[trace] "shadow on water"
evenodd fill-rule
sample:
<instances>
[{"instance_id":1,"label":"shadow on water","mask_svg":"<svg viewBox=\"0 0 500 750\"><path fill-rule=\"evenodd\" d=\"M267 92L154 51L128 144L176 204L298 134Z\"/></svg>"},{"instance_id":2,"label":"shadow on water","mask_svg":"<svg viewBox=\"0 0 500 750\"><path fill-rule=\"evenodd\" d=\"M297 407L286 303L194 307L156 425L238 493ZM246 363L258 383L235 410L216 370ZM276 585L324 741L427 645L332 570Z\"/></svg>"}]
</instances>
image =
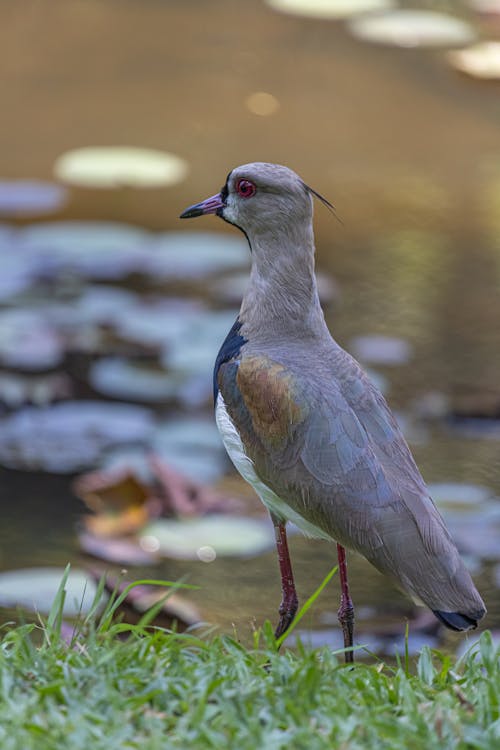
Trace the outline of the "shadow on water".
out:
<instances>
[{"instance_id":1,"label":"shadow on water","mask_svg":"<svg viewBox=\"0 0 500 750\"><path fill-rule=\"evenodd\" d=\"M452 73L441 51L393 49L355 42L342 25L285 17L265 9L218 2L225 26L207 5L124 4L118 14L112 2L101 4L99 23L108 29L106 50L92 32L95 8L70 1L48 18L23 15L13 7L10 12L11 67L4 71L7 93L0 139L7 176L48 178L50 165L65 148L116 139L179 151L189 163L190 176L173 189L67 187L65 195L39 183L0 190L2 278L0 282L0 392L2 419L0 490L0 569L82 562L74 532L83 507L71 492L70 475L90 467L140 461L146 445L173 452L172 441L160 431L172 419L202 416L211 421L211 363L235 313L248 263L244 241L212 217L186 233L176 218L182 208L215 192L231 166L256 159L287 163L336 205L343 227L320 205L316 206L317 265L323 276L327 320L335 337L372 371L398 415L425 478L444 498L438 498L489 608L485 626L500 630L500 500L500 328L500 174L497 90ZM190 594L206 620L249 641L252 627L275 615L281 594L274 551L242 560L219 557L210 563L164 560L153 570L139 567L130 573L175 579L186 575L201 588ZM391 651L379 638L396 639L416 610L362 559L352 556L348 564L360 631L370 649ZM111 410L106 424L73 421L71 434L24 411L58 402L84 400L115 405L137 403L143 411L123 428L118 411ZM293 535L291 545L301 600L311 594L334 563L334 546ZM304 638L338 645L336 580L304 622ZM192 447L192 462L178 451L179 467L249 496L231 475L228 462ZM18 124L32 118L31 109L43 108L52 121L25 157L26 135ZM415 643L445 641L454 648L459 639L437 631L426 619L417 621ZM272 91L274 102L267 115L257 114L244 102L261 88ZM11 41L28 35L32 57L22 66ZM57 28L60 37L48 57L41 42ZM289 57L295 60L293 76L279 71ZM90 56L80 53L91 40L96 52ZM121 430L132 430L130 439L116 440ZM20 84L27 97L14 104ZM74 220L118 223L67 224Z\"/></svg>"}]
</instances>

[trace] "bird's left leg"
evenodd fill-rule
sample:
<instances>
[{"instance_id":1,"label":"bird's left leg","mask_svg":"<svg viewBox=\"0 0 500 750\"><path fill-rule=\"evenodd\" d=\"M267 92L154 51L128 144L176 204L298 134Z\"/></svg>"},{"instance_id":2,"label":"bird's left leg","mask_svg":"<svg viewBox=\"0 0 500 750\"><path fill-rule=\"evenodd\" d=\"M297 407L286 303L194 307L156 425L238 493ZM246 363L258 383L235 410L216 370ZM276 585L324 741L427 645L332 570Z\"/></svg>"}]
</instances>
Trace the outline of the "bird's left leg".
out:
<instances>
[{"instance_id":1,"label":"bird's left leg","mask_svg":"<svg viewBox=\"0 0 500 750\"><path fill-rule=\"evenodd\" d=\"M343 631L344 647L352 650L345 651L345 663L351 663L354 661L353 650L354 608L349 592L347 574L346 555L345 548L337 543L337 551L339 567L339 574L341 586L341 601L338 613L338 618Z\"/></svg>"},{"instance_id":2,"label":"bird's left leg","mask_svg":"<svg viewBox=\"0 0 500 750\"><path fill-rule=\"evenodd\" d=\"M271 518L274 526L275 531L279 565L281 577L282 599L279 609L279 614L280 618L275 631L275 637L278 638L288 629L294 618L298 607L298 599L295 587L288 547L285 523L271 514Z\"/></svg>"}]
</instances>

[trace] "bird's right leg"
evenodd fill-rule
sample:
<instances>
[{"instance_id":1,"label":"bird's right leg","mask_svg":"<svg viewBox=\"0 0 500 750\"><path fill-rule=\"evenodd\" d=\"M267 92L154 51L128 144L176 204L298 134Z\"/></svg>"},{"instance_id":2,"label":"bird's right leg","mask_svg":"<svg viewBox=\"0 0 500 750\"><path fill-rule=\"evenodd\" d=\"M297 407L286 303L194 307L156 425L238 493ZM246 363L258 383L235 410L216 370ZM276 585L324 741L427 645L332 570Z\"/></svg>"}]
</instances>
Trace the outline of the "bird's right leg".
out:
<instances>
[{"instance_id":1,"label":"bird's right leg","mask_svg":"<svg viewBox=\"0 0 500 750\"><path fill-rule=\"evenodd\" d=\"M281 579L282 599L279 609L279 614L280 618L275 631L275 638L279 638L290 626L295 616L298 606L298 599L295 587L288 547L285 523L271 514L271 518L275 529L276 541Z\"/></svg>"},{"instance_id":2,"label":"bird's right leg","mask_svg":"<svg viewBox=\"0 0 500 750\"><path fill-rule=\"evenodd\" d=\"M347 575L346 555L345 548L337 543L337 549L339 568L339 574L341 586L341 601L338 613L338 618L342 628L345 648L351 650L346 650L344 655L346 663L351 663L355 660L352 649L353 645L354 611L352 600L350 596Z\"/></svg>"}]
</instances>

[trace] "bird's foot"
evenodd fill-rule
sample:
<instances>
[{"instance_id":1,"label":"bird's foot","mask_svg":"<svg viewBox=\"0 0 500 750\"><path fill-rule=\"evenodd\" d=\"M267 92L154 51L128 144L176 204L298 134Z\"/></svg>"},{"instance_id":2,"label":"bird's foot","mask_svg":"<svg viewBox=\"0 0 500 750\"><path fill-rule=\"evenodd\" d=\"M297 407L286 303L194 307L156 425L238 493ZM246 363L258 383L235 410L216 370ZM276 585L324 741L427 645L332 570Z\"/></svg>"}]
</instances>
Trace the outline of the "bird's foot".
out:
<instances>
[{"instance_id":1,"label":"bird's foot","mask_svg":"<svg viewBox=\"0 0 500 750\"><path fill-rule=\"evenodd\" d=\"M353 647L354 619L354 609L351 598L342 596L340 606L338 612L338 619L343 631L344 648L351 650L345 652L345 662L350 663L354 662Z\"/></svg>"},{"instance_id":2,"label":"bird's foot","mask_svg":"<svg viewBox=\"0 0 500 750\"><path fill-rule=\"evenodd\" d=\"M279 610L279 621L275 631L275 638L278 639L286 632L294 620L298 605L298 600L294 590L293 594L282 601Z\"/></svg>"}]
</instances>

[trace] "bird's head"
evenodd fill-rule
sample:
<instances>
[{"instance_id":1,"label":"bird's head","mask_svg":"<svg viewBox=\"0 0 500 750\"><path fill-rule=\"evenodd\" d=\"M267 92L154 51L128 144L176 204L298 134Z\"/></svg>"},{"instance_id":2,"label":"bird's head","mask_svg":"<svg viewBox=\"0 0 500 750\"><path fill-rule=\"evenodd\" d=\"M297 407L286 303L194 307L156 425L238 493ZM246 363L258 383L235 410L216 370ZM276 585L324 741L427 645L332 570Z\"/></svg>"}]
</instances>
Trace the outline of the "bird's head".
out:
<instances>
[{"instance_id":1,"label":"bird's head","mask_svg":"<svg viewBox=\"0 0 500 750\"><path fill-rule=\"evenodd\" d=\"M310 223L312 216L312 191L295 172L284 166L270 163L256 162L237 167L230 172L224 186L218 194L188 208L181 214L180 218L190 218L208 214L215 214L239 228L250 238L264 233L284 231L289 232L291 227Z\"/></svg>"}]
</instances>

